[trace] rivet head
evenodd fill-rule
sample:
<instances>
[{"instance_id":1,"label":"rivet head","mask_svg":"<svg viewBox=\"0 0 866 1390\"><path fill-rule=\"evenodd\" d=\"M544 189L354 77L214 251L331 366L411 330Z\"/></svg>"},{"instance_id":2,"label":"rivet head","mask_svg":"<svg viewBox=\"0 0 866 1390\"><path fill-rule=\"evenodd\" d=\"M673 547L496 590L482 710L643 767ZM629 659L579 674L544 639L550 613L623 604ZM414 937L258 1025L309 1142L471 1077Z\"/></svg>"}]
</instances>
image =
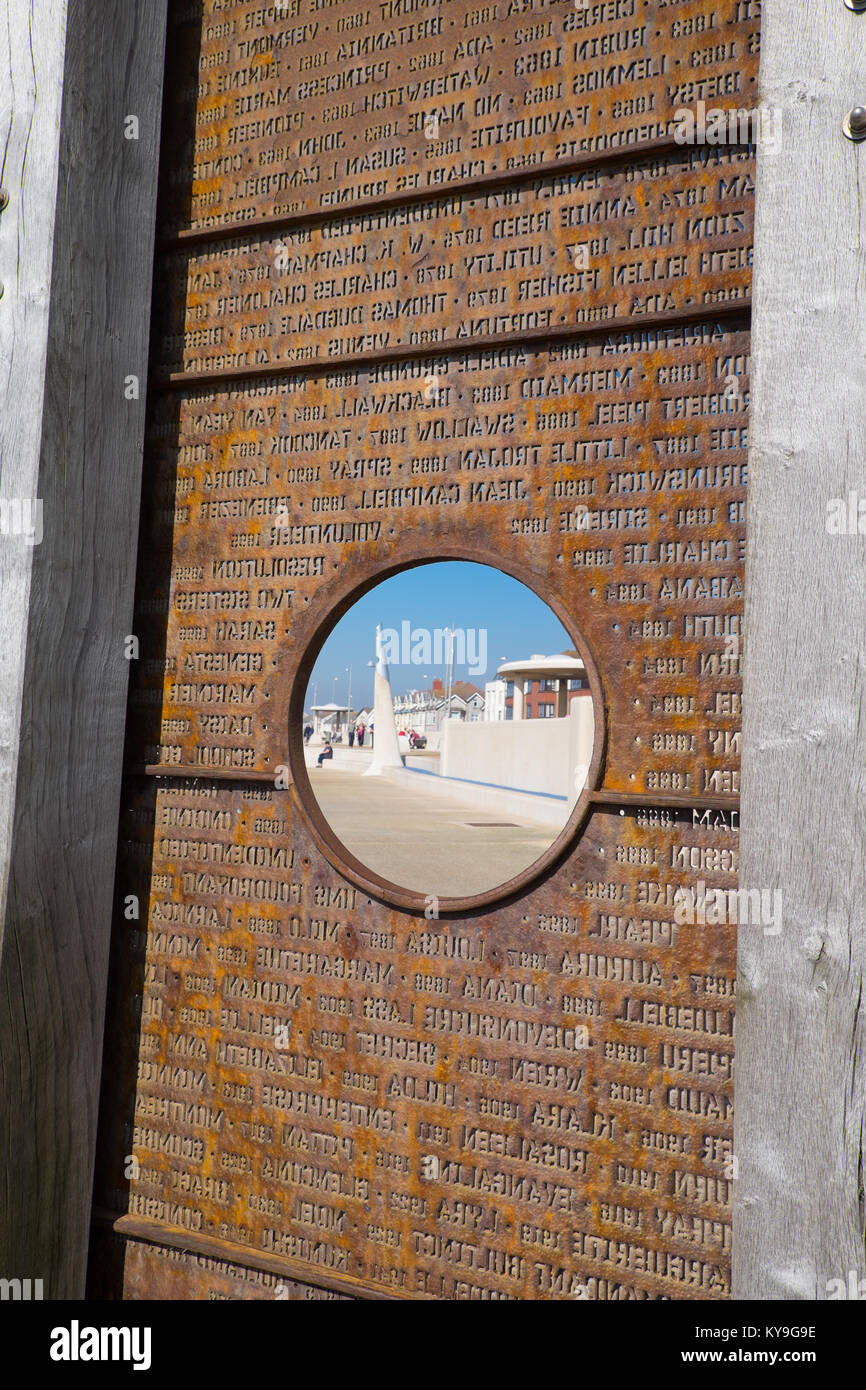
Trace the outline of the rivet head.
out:
<instances>
[{"instance_id":1,"label":"rivet head","mask_svg":"<svg viewBox=\"0 0 866 1390\"><path fill-rule=\"evenodd\" d=\"M9 203L9 195L7 191L3 189L0 189L0 214L5 210Z\"/></svg>"},{"instance_id":2,"label":"rivet head","mask_svg":"<svg viewBox=\"0 0 866 1390\"><path fill-rule=\"evenodd\" d=\"M846 117L843 127L844 133L850 140L858 142L866 139L866 108L859 106L852 109Z\"/></svg>"}]
</instances>

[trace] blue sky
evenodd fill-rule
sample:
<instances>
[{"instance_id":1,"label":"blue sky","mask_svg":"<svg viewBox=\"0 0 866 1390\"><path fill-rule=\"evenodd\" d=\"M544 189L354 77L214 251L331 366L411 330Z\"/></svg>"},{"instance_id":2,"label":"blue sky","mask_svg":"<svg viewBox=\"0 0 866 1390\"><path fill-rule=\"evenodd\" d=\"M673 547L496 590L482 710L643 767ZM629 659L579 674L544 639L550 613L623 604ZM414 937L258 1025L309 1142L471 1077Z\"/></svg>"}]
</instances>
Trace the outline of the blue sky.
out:
<instances>
[{"instance_id":1,"label":"blue sky","mask_svg":"<svg viewBox=\"0 0 866 1390\"><path fill-rule=\"evenodd\" d=\"M434 656L444 657L446 643L440 638L437 652L433 632L453 626L464 631L465 653L478 666L486 653L486 670L469 673L469 660L455 663L455 680L470 680L483 689L485 681L493 678L502 659L516 660L535 653L554 654L572 646L570 638L550 609L530 589L492 567L464 562L441 562L401 572L369 592L345 615L325 643L311 677L305 705L347 702L348 666L352 666L352 706L358 709L372 702L373 670L367 663L375 658L375 631L377 622L400 636L400 656L411 658L406 663L391 661L390 672L394 693L430 686L435 676L445 680L444 660L435 663ZM416 636L404 645L405 622ZM425 659L424 640L429 647L430 659Z\"/></svg>"}]
</instances>

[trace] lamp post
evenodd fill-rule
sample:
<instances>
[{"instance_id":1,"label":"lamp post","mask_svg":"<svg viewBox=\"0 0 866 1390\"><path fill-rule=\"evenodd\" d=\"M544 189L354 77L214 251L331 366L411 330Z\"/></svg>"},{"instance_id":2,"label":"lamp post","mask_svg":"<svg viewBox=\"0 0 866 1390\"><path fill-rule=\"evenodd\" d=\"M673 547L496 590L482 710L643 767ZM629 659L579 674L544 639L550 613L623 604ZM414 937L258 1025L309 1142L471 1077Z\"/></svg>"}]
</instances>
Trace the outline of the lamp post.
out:
<instances>
[{"instance_id":1,"label":"lamp post","mask_svg":"<svg viewBox=\"0 0 866 1390\"><path fill-rule=\"evenodd\" d=\"M451 705L453 678L454 634L454 630L453 625L445 630L448 638L448 671L447 698L445 716L446 721L451 719Z\"/></svg>"}]
</instances>

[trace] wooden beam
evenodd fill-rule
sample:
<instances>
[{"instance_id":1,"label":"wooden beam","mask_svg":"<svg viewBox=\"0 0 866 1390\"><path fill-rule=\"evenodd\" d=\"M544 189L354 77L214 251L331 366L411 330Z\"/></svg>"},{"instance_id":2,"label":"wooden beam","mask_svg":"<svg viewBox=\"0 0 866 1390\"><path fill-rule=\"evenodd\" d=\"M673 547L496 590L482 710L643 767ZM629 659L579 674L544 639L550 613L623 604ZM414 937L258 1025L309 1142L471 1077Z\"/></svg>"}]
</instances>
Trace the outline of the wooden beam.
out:
<instances>
[{"instance_id":1,"label":"wooden beam","mask_svg":"<svg viewBox=\"0 0 866 1390\"><path fill-rule=\"evenodd\" d=\"M128 671L123 639L131 632L143 434L166 0L39 0L0 0L0 151L9 204L0 221L0 357L5 367L0 427L0 497L41 499L44 539L31 547L0 535L0 932L0 1278L42 1278L47 1298L83 1297L96 1125ZM138 400L124 382L139 377Z\"/></svg>"},{"instance_id":2,"label":"wooden beam","mask_svg":"<svg viewBox=\"0 0 866 1390\"><path fill-rule=\"evenodd\" d=\"M774 936L761 923L739 927L735 1121L733 1292L738 1299L831 1299L864 1275L864 1121L866 1117L866 1033L862 1000L866 952L864 797L866 737L866 534L828 532L834 499L859 498L866 514L866 357L864 353L866 144L851 144L841 129L848 109L866 102L866 18L838 3L810 7L765 0L762 18L761 103L776 110L774 140L761 139L758 162L747 556L745 679L742 779L741 888L781 893L782 931Z\"/></svg>"},{"instance_id":3,"label":"wooden beam","mask_svg":"<svg viewBox=\"0 0 866 1390\"><path fill-rule=\"evenodd\" d=\"M66 6L52 5L40 26L40 42L31 46L29 7L3 0L0 6L0 186L7 204L0 214L0 356L3 390L0 411L0 503L4 508L37 498L57 175ZM0 665L0 948L7 881L20 722L20 703L31 572L35 549L24 537L13 535L11 529L0 532L0 637L4 658Z\"/></svg>"}]
</instances>

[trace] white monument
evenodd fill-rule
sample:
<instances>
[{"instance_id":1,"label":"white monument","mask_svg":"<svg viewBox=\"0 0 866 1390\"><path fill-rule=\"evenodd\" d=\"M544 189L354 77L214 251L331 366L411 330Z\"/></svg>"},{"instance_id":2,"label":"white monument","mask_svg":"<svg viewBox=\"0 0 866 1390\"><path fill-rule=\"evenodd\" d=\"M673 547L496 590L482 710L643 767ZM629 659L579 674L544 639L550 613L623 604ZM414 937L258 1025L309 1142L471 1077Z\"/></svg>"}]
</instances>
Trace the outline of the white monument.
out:
<instances>
[{"instance_id":1,"label":"white monument","mask_svg":"<svg viewBox=\"0 0 866 1390\"><path fill-rule=\"evenodd\" d=\"M376 664L374 681L373 740L373 760L363 775L379 775L390 769L403 767L403 760L400 752L390 682L388 663L385 657L381 625L376 626Z\"/></svg>"}]
</instances>

